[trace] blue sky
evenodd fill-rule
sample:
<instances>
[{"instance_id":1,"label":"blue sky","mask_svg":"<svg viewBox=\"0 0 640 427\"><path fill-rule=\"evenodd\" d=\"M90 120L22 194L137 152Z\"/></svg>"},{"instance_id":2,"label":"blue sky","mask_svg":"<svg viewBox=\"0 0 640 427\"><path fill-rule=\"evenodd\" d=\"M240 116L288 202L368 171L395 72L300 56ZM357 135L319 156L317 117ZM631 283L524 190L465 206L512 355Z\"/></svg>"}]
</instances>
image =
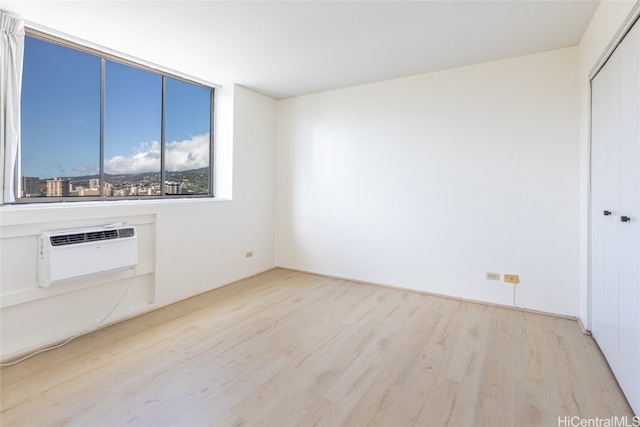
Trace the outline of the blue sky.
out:
<instances>
[{"instance_id":1,"label":"blue sky","mask_svg":"<svg viewBox=\"0 0 640 427\"><path fill-rule=\"evenodd\" d=\"M99 173L100 119L100 58L27 36L25 46L22 95L22 175L45 178L94 174ZM105 139L104 144L105 172L110 173L130 173L160 171L160 159L162 79L160 75L107 60L105 68ZM165 138L167 151L165 161L167 171L191 169L208 165L209 90L174 79L166 78Z\"/></svg>"}]
</instances>

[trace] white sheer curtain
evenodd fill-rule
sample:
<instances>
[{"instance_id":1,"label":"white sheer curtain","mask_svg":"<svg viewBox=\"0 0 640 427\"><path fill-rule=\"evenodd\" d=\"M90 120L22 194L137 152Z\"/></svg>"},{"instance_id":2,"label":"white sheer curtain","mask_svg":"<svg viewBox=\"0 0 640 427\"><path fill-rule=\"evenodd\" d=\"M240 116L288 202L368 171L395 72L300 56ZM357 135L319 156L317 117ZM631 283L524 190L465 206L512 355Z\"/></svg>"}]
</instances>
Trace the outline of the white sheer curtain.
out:
<instances>
[{"instance_id":1,"label":"white sheer curtain","mask_svg":"<svg viewBox=\"0 0 640 427\"><path fill-rule=\"evenodd\" d=\"M10 203L15 201L15 196L16 181L20 175L19 153L20 147L20 100L25 33L23 21L0 12L0 159L2 167L0 175L0 194L2 203Z\"/></svg>"}]
</instances>

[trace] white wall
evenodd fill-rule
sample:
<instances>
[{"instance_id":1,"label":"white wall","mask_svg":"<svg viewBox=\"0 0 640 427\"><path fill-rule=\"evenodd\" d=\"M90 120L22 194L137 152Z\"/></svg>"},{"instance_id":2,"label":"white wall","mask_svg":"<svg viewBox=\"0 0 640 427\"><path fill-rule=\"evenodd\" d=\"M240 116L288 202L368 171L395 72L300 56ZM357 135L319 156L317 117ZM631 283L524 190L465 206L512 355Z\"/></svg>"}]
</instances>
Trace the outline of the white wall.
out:
<instances>
[{"instance_id":1,"label":"white wall","mask_svg":"<svg viewBox=\"0 0 640 427\"><path fill-rule=\"evenodd\" d=\"M584 325L589 329L590 325L589 314L589 186L590 156L589 151L590 119L591 107L589 74L637 2L633 1L614 1L606 0L601 2L590 24L581 41L580 50L580 83L581 105L580 112L581 116L580 141L580 175L581 179L580 198L580 229L581 233L580 274L580 305L579 316Z\"/></svg>"},{"instance_id":2,"label":"white wall","mask_svg":"<svg viewBox=\"0 0 640 427\"><path fill-rule=\"evenodd\" d=\"M569 315L578 315L579 275L579 121L578 48L570 48L544 53L285 100L279 102L277 262L280 266L506 305L512 305L512 287L503 282L485 281L485 271L519 274L522 283L517 286L517 305L528 308Z\"/></svg>"},{"instance_id":3,"label":"white wall","mask_svg":"<svg viewBox=\"0 0 640 427\"><path fill-rule=\"evenodd\" d=\"M117 302L127 285L131 271L47 289L36 288L37 235L43 230L121 222L135 224L139 231L139 264L131 289L121 305L107 321L114 321L170 303L275 267L275 151L277 134L276 101L245 89L226 84L217 91L216 118L216 194L225 198L159 201L52 204L0 206L0 286L1 358L5 359L93 327ZM84 21L82 35L74 32L76 16L69 17L67 11L52 7L46 10L46 21L41 23L61 32L110 46L109 37L121 37L123 28L116 32L92 31L92 24ZM165 55L153 58L161 65L179 70L183 52L165 49ZM24 9L7 11L20 14L25 19L36 21L42 11L24 2ZM131 38L131 51L122 50L126 55L145 51L145 43L154 43L140 38ZM210 70L191 68L188 72L198 78L216 81ZM253 251L253 258L245 258L246 251Z\"/></svg>"}]
</instances>

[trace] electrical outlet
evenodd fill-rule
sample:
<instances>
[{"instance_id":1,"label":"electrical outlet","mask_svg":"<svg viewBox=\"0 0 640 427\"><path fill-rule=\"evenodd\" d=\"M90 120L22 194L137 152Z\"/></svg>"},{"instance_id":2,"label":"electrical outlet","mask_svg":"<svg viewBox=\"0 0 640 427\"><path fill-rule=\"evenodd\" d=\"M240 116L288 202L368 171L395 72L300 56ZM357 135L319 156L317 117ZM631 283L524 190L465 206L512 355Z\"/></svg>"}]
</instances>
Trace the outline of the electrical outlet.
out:
<instances>
[{"instance_id":1,"label":"electrical outlet","mask_svg":"<svg viewBox=\"0 0 640 427\"><path fill-rule=\"evenodd\" d=\"M253 252L251 251L247 251L249 252L246 252L245 256L246 258L250 258L253 257Z\"/></svg>"},{"instance_id":2,"label":"electrical outlet","mask_svg":"<svg viewBox=\"0 0 640 427\"><path fill-rule=\"evenodd\" d=\"M520 283L519 276L520 275L515 275L505 274L504 277L504 281L508 283L513 283L515 284Z\"/></svg>"},{"instance_id":3,"label":"electrical outlet","mask_svg":"<svg viewBox=\"0 0 640 427\"><path fill-rule=\"evenodd\" d=\"M500 273L490 272L486 272L486 279L489 280L500 280Z\"/></svg>"}]
</instances>

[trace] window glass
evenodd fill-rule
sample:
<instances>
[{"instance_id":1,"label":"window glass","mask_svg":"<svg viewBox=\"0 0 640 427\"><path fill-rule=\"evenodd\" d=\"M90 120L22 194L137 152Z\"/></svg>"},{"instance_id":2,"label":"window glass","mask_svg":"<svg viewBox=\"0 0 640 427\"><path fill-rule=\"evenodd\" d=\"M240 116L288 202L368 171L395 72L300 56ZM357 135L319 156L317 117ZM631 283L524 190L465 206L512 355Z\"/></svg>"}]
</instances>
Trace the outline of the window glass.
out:
<instances>
[{"instance_id":1,"label":"window glass","mask_svg":"<svg viewBox=\"0 0 640 427\"><path fill-rule=\"evenodd\" d=\"M21 176L19 182L19 201L31 201L35 198L88 198L94 199L199 196L213 196L211 185L212 167L212 111L213 89L168 76L154 70L120 62L118 58L91 50L63 45L28 35L25 39L24 65L21 100Z\"/></svg>"},{"instance_id":2,"label":"window glass","mask_svg":"<svg viewBox=\"0 0 640 427\"><path fill-rule=\"evenodd\" d=\"M160 186L161 174L161 137L162 77L154 73L111 61L106 61L105 68L104 171L106 184L104 190L106 196L158 196L162 194Z\"/></svg>"},{"instance_id":3,"label":"window glass","mask_svg":"<svg viewBox=\"0 0 640 427\"><path fill-rule=\"evenodd\" d=\"M210 135L211 97L209 89L182 81L166 77L165 97L165 190L168 195L183 194L205 194L209 193Z\"/></svg>"},{"instance_id":4,"label":"window glass","mask_svg":"<svg viewBox=\"0 0 640 427\"><path fill-rule=\"evenodd\" d=\"M63 197L77 195L76 186L98 175L100 160L100 88L101 60L96 56L26 36L23 72L21 109L21 172L22 176L21 197Z\"/></svg>"}]
</instances>

